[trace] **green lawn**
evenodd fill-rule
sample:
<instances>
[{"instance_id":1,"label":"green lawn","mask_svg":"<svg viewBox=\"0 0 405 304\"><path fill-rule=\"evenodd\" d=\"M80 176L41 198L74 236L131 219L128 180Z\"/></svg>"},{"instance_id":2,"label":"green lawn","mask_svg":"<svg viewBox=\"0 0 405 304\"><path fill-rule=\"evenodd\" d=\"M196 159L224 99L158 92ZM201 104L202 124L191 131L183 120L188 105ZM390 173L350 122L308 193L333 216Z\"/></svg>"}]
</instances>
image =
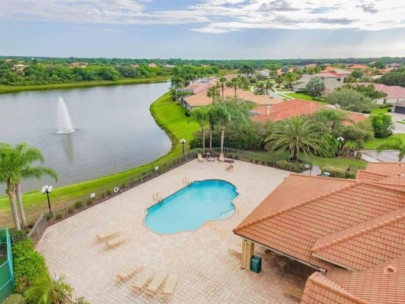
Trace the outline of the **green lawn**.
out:
<instances>
[{"instance_id":1,"label":"green lawn","mask_svg":"<svg viewBox=\"0 0 405 304\"><path fill-rule=\"evenodd\" d=\"M179 105L171 100L169 93L167 93L154 102L151 106L151 112L157 122L168 134L171 138L173 145L171 151L163 157L151 163L120 173L76 184L55 188L52 193L52 204L54 211L62 207L65 201L81 198L85 194L87 195L107 186L112 189L115 185L120 185L126 179L135 178L147 170L152 170L155 166L159 166L181 155L182 151L182 147L179 141L182 137L189 142L193 137L193 133L197 131L199 127L195 122L190 123L185 114L184 109ZM42 212L46 209L47 205L44 195L38 191L34 191L24 195L24 203L28 219L33 220ZM8 198L3 195L0 199L0 226L3 225L11 224L11 218Z\"/></svg>"},{"instance_id":2,"label":"green lawn","mask_svg":"<svg viewBox=\"0 0 405 304\"><path fill-rule=\"evenodd\" d=\"M388 113L388 109L390 108L376 108L372 110L371 113L372 114L383 114Z\"/></svg>"},{"instance_id":3,"label":"green lawn","mask_svg":"<svg viewBox=\"0 0 405 304\"><path fill-rule=\"evenodd\" d=\"M298 93L287 93L285 95L290 97L303 100L314 101L321 104L326 104L328 103L324 101L320 101L314 100L312 96L306 94Z\"/></svg>"},{"instance_id":4,"label":"green lawn","mask_svg":"<svg viewBox=\"0 0 405 304\"><path fill-rule=\"evenodd\" d=\"M382 143L388 139L385 138L376 138L372 140L367 142L365 146L365 149L374 150L376 150L378 146ZM395 137L400 138L405 144L405 134L395 134L390 137Z\"/></svg>"},{"instance_id":5,"label":"green lawn","mask_svg":"<svg viewBox=\"0 0 405 304\"><path fill-rule=\"evenodd\" d=\"M128 85L133 84L140 84L147 83L162 82L167 81L170 77L158 77L156 78L134 79L125 79L114 81L93 81L83 82L69 83L53 84L43 85L21 86L10 86L0 85L0 94L4 93L8 93L24 91L43 90L66 89L79 88L101 86Z\"/></svg>"}]
</instances>

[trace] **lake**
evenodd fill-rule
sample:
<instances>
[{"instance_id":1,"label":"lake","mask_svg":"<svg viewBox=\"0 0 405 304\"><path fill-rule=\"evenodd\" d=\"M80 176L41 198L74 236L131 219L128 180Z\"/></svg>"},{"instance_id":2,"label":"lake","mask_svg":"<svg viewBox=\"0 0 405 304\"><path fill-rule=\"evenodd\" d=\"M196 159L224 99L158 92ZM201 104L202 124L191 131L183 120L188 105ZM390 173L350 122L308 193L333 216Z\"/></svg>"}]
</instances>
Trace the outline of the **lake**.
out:
<instances>
[{"instance_id":1,"label":"lake","mask_svg":"<svg viewBox=\"0 0 405 304\"><path fill-rule=\"evenodd\" d=\"M31 146L41 149L46 161L45 165L55 169L60 179L57 183L45 177L40 181L24 181L22 187L24 192L40 189L45 184L50 183L55 186L60 186L84 181L130 169L152 161L168 153L171 147L171 141L164 131L157 125L149 111L150 104L169 90L169 82L161 83L85 88L65 90L37 91L0 95L0 142L5 142L11 144L26 142ZM75 132L68 134L58 134L58 121L57 116L59 96L63 98L67 107ZM5 193L3 185L0 192Z\"/></svg>"}]
</instances>

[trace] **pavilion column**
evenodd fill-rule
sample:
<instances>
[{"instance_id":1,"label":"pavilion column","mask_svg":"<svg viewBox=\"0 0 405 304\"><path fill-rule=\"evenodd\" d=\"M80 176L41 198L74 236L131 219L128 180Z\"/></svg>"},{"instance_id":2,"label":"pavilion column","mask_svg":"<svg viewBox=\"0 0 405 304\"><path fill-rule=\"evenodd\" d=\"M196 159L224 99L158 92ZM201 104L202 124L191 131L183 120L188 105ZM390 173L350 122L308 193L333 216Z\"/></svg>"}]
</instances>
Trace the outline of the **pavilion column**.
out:
<instances>
[{"instance_id":1,"label":"pavilion column","mask_svg":"<svg viewBox=\"0 0 405 304\"><path fill-rule=\"evenodd\" d=\"M250 269L250 261L254 251L254 243L248 240L244 239L242 243L242 255L241 268L244 269Z\"/></svg>"}]
</instances>

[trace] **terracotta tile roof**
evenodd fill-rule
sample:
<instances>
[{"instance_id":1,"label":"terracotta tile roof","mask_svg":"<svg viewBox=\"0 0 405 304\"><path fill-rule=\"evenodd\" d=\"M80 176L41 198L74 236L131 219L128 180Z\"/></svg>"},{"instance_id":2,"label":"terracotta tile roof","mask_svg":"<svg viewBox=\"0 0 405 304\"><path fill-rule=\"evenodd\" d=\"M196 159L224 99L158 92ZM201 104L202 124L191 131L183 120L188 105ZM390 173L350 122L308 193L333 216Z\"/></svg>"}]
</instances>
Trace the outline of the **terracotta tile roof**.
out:
<instances>
[{"instance_id":1,"label":"terracotta tile roof","mask_svg":"<svg viewBox=\"0 0 405 304\"><path fill-rule=\"evenodd\" d=\"M356 179L360 181L364 181L373 182L379 181L387 177L386 175L382 174L375 173L364 170L358 170L356 174Z\"/></svg>"},{"instance_id":2,"label":"terracotta tile roof","mask_svg":"<svg viewBox=\"0 0 405 304\"><path fill-rule=\"evenodd\" d=\"M405 164L404 162L400 163L374 162L376 163L369 163L366 170L368 172L379 174L387 176L392 176L398 174L405 174Z\"/></svg>"},{"instance_id":3,"label":"terracotta tile roof","mask_svg":"<svg viewBox=\"0 0 405 304\"><path fill-rule=\"evenodd\" d=\"M405 98L405 88L400 86L389 86L384 84L370 83L358 83L355 85L360 85L364 86L373 85L376 90L386 93L388 95L384 98L391 99L401 99Z\"/></svg>"},{"instance_id":4,"label":"terracotta tile roof","mask_svg":"<svg viewBox=\"0 0 405 304\"><path fill-rule=\"evenodd\" d=\"M301 300L301 304L370 304L370 303L355 296L327 277L315 271L307 280L302 299Z\"/></svg>"},{"instance_id":5,"label":"terracotta tile roof","mask_svg":"<svg viewBox=\"0 0 405 304\"><path fill-rule=\"evenodd\" d=\"M331 109L316 102L295 99L268 106L255 108L254 111L257 114L252 117L253 121L259 122L274 121L278 121L286 119L293 117L297 117L303 115L310 115L322 109ZM351 122L357 123L368 118L359 113L349 112L349 120L343 124L346 125L353 123Z\"/></svg>"},{"instance_id":6,"label":"terracotta tile roof","mask_svg":"<svg viewBox=\"0 0 405 304\"><path fill-rule=\"evenodd\" d=\"M364 270L389 260L405 254L405 244L403 237L405 234L405 208L400 208L391 212L349 228L319 239L317 241L312 249L313 254L319 258L323 259L345 268L352 270ZM403 191L400 195L405 202L405 194Z\"/></svg>"},{"instance_id":7,"label":"terracotta tile roof","mask_svg":"<svg viewBox=\"0 0 405 304\"><path fill-rule=\"evenodd\" d=\"M323 263L311 254L311 250L318 239L348 228L401 207L405 206L405 194L400 195L386 188L360 182L354 182L331 192L305 201L298 199L302 194L293 187L284 187L285 191L281 193L290 197L296 197L294 206L279 208L279 211L273 212L269 215L261 214L249 217L238 226L234 231L238 235L251 239L307 263L320 267L325 267ZM255 209L252 213L257 213L264 207ZM323 184L319 183L317 187Z\"/></svg>"},{"instance_id":8,"label":"terracotta tile roof","mask_svg":"<svg viewBox=\"0 0 405 304\"><path fill-rule=\"evenodd\" d=\"M368 68L368 66L359 64L355 64L349 67L351 69L356 69L363 70Z\"/></svg>"},{"instance_id":9,"label":"terracotta tile roof","mask_svg":"<svg viewBox=\"0 0 405 304\"><path fill-rule=\"evenodd\" d=\"M261 107L255 109L256 112L260 113L259 115L253 116L252 120L257 122L270 120L274 121L278 121L286 119L303 115L309 115L314 113L325 107L320 104L315 102L310 102L302 100L294 99L270 106L269 113L267 108Z\"/></svg>"},{"instance_id":10,"label":"terracotta tile roof","mask_svg":"<svg viewBox=\"0 0 405 304\"><path fill-rule=\"evenodd\" d=\"M369 303L388 304L401 304L405 303L405 255L400 256L400 257L390 260L368 269L360 271L347 271L340 269L334 269L328 272L327 276L334 282L345 290ZM311 293L308 289L307 293Z\"/></svg>"},{"instance_id":11,"label":"terracotta tile roof","mask_svg":"<svg viewBox=\"0 0 405 304\"><path fill-rule=\"evenodd\" d=\"M283 100L279 99L270 98L269 96L265 95L256 95L252 92L238 89L237 92L237 98L247 101L250 101L258 105L272 105L283 102ZM206 91L200 93L186 97L184 98L187 103L192 107L206 106L212 104L212 98L210 98L206 95ZM224 96L232 99L235 95L234 89L230 88L225 88L224 92ZM219 89L220 94L222 94L221 89Z\"/></svg>"}]
</instances>

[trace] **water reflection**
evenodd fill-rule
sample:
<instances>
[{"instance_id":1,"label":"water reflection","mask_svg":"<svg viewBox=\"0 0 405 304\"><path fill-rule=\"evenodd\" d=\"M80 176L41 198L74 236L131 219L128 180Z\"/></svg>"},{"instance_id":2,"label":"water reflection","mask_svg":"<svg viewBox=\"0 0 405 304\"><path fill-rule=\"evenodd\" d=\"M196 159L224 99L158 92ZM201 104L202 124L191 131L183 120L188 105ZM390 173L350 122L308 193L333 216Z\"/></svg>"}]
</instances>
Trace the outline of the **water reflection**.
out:
<instances>
[{"instance_id":1,"label":"water reflection","mask_svg":"<svg viewBox=\"0 0 405 304\"><path fill-rule=\"evenodd\" d=\"M73 137L76 133L69 133L65 134L61 134L57 135L62 137L63 147L66 157L70 164L71 163L72 163L74 158L74 154Z\"/></svg>"}]
</instances>

